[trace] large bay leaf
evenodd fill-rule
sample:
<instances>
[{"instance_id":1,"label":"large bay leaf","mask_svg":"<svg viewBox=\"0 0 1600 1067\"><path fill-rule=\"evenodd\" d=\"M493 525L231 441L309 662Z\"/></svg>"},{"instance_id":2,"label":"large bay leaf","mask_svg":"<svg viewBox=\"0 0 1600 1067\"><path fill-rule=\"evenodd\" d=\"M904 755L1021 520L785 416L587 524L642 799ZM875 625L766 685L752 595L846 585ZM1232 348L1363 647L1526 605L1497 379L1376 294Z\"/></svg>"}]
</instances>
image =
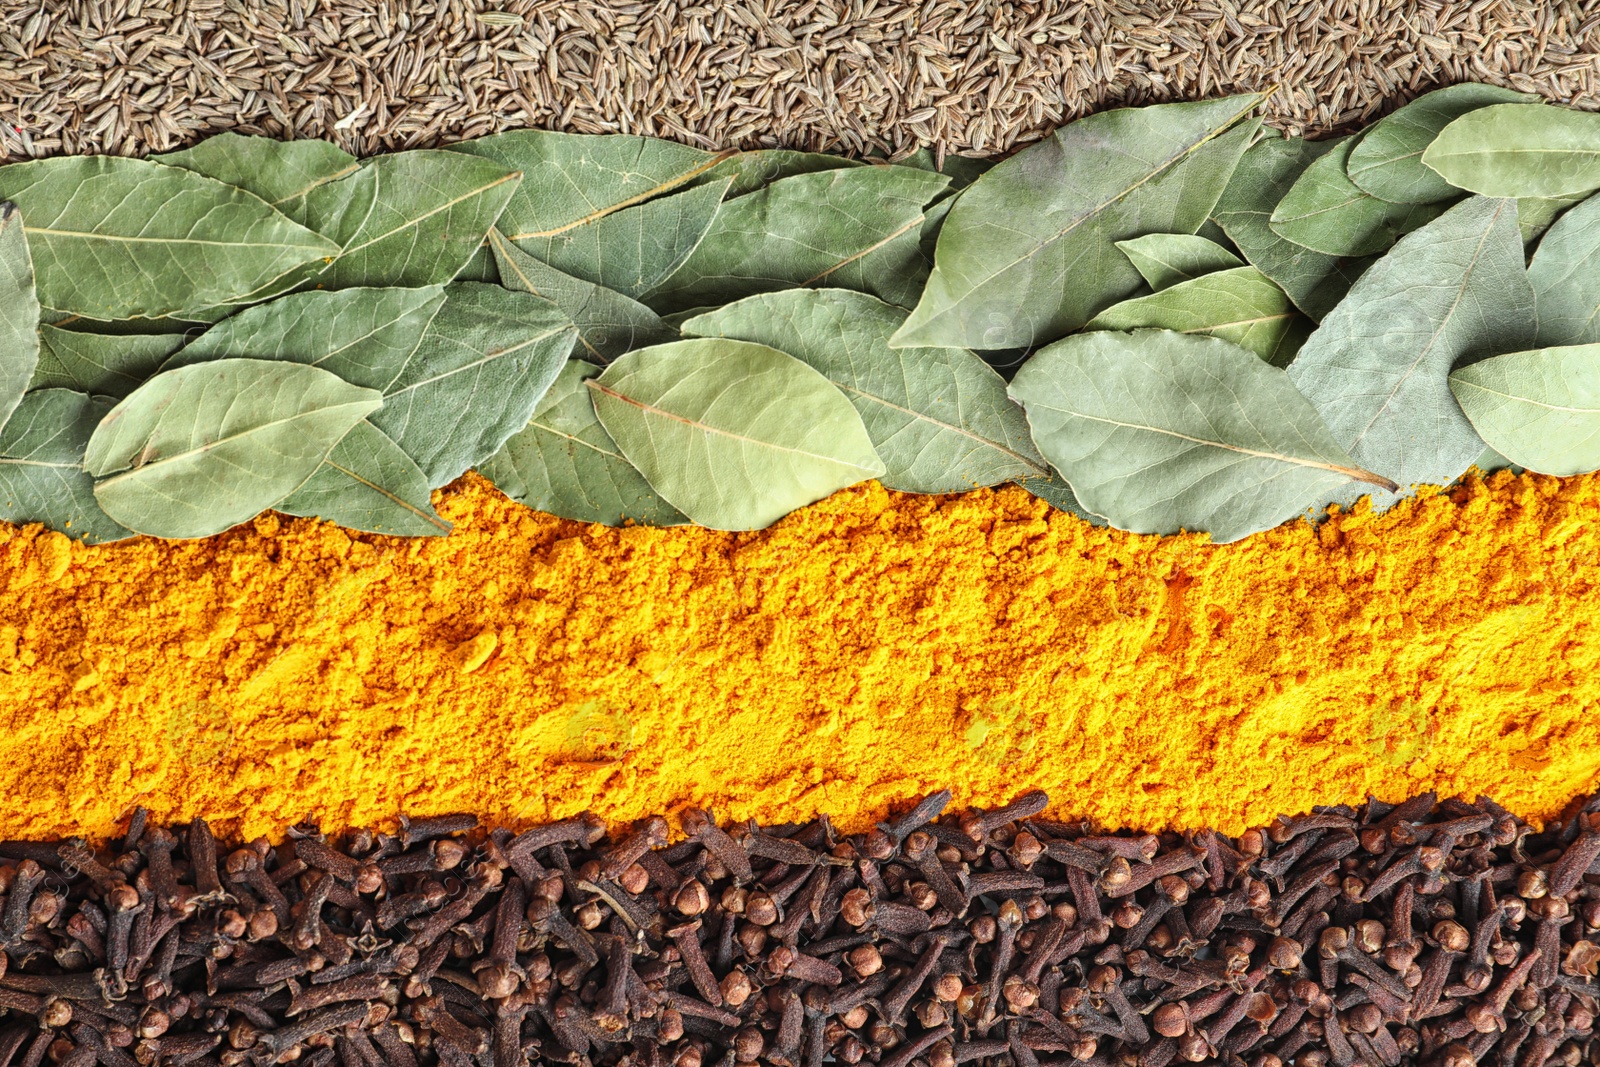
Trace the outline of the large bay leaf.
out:
<instances>
[{"instance_id":1,"label":"large bay leaf","mask_svg":"<svg viewBox=\"0 0 1600 1067\"><path fill-rule=\"evenodd\" d=\"M575 342L576 329L555 304L539 296L478 283L456 283L446 288L446 300L430 323L415 351L380 385L385 404L369 420L397 443L421 468L431 489L441 487L496 453L511 435L525 427L537 404L565 362ZM324 364L336 370L336 360Z\"/></svg>"},{"instance_id":2,"label":"large bay leaf","mask_svg":"<svg viewBox=\"0 0 1600 1067\"><path fill-rule=\"evenodd\" d=\"M1422 95L1370 126L1350 151L1345 170L1352 183L1373 196L1392 203L1422 204L1452 199L1459 191L1422 162L1423 153L1446 125L1467 112L1495 104L1537 102L1538 96L1486 84L1467 82L1445 87Z\"/></svg>"},{"instance_id":3,"label":"large bay leaf","mask_svg":"<svg viewBox=\"0 0 1600 1067\"><path fill-rule=\"evenodd\" d=\"M515 247L496 230L490 233L491 245L501 283L510 289L532 293L553 301L575 324L583 356L602 365L630 350L676 339L677 332L646 306L621 293L560 271Z\"/></svg>"},{"instance_id":4,"label":"large bay leaf","mask_svg":"<svg viewBox=\"0 0 1600 1067\"><path fill-rule=\"evenodd\" d=\"M1382 479L1358 468L1285 374L1244 350L1219 339L1143 329L1134 333L1088 332L1064 339L1035 353L1011 382L1010 393L1025 406L1037 446L1069 483L1084 506L1120 529L1169 535L1183 529L1209 532L1215 542L1230 542L1290 519L1351 482L1382 483Z\"/></svg>"},{"instance_id":5,"label":"large bay leaf","mask_svg":"<svg viewBox=\"0 0 1600 1067\"><path fill-rule=\"evenodd\" d=\"M448 534L452 525L435 512L426 478L415 462L383 432L364 419L345 435L307 481L287 497L275 504L273 509L287 514L320 518L353 529L402 536L435 536Z\"/></svg>"},{"instance_id":6,"label":"large bay leaf","mask_svg":"<svg viewBox=\"0 0 1600 1067\"><path fill-rule=\"evenodd\" d=\"M1444 206L1387 203L1361 190L1346 175L1346 164L1356 139L1344 138L1306 167L1273 211L1268 224L1276 234L1299 245L1327 255L1350 257L1378 254L1391 246L1398 236L1413 229L1441 213Z\"/></svg>"},{"instance_id":7,"label":"large bay leaf","mask_svg":"<svg viewBox=\"0 0 1600 1067\"><path fill-rule=\"evenodd\" d=\"M687 523L686 517L660 497L637 469L628 462L599 421L585 381L600 374L600 367L580 360L569 360L539 404L526 427L507 440L503 448L477 469L510 498L532 508L564 518L616 526L630 520L640 524L662 526Z\"/></svg>"},{"instance_id":8,"label":"large bay leaf","mask_svg":"<svg viewBox=\"0 0 1600 1067\"><path fill-rule=\"evenodd\" d=\"M1525 348L1534 330L1534 296L1526 276L1514 201L1473 197L1406 237L1362 276L1302 348L1287 372L1357 462L1403 486L1422 484L1446 485L1462 474L1482 451L1483 443L1451 394L1447 376L1458 362ZM1374 507L1388 506L1395 498L1374 493Z\"/></svg>"},{"instance_id":9,"label":"large bay leaf","mask_svg":"<svg viewBox=\"0 0 1600 1067\"><path fill-rule=\"evenodd\" d=\"M41 325L38 331L40 345L38 365L29 384L30 389L63 388L105 397L122 399L155 373L169 357L184 344L184 334L101 334Z\"/></svg>"},{"instance_id":10,"label":"large bay leaf","mask_svg":"<svg viewBox=\"0 0 1600 1067\"><path fill-rule=\"evenodd\" d=\"M71 156L0 166L0 199L14 200L24 214L41 305L95 319L179 317L186 311L237 302L279 280L310 260L335 254L338 246L282 214L251 193L181 168L112 156Z\"/></svg>"},{"instance_id":11,"label":"large bay leaf","mask_svg":"<svg viewBox=\"0 0 1600 1067\"><path fill-rule=\"evenodd\" d=\"M313 139L286 141L260 136L246 136L229 131L213 135L193 147L176 152L148 157L153 161L199 173L253 193L304 225L304 200L313 189L356 172L360 161L329 142Z\"/></svg>"},{"instance_id":12,"label":"large bay leaf","mask_svg":"<svg viewBox=\"0 0 1600 1067\"><path fill-rule=\"evenodd\" d=\"M948 177L907 167L869 166L786 177L756 192L724 203L706 236L682 266L646 301L662 312L704 305L715 306L761 292L804 286L856 288L905 307L915 300L928 270L918 247L927 204L948 186Z\"/></svg>"},{"instance_id":13,"label":"large bay leaf","mask_svg":"<svg viewBox=\"0 0 1600 1067\"><path fill-rule=\"evenodd\" d=\"M599 421L623 453L660 495L698 525L725 530L761 529L796 509L854 483L882 475L885 469L855 408L831 382L803 362L765 345L722 339L690 339L630 352L587 383Z\"/></svg>"},{"instance_id":14,"label":"large bay leaf","mask_svg":"<svg viewBox=\"0 0 1600 1067\"><path fill-rule=\"evenodd\" d=\"M1561 216L1542 237L1527 272L1535 294L1538 322L1537 343L1544 346L1565 346L1600 341L1600 196L1593 196Z\"/></svg>"},{"instance_id":15,"label":"large bay leaf","mask_svg":"<svg viewBox=\"0 0 1600 1067\"><path fill-rule=\"evenodd\" d=\"M906 311L861 293L835 289L785 291L754 296L686 321L682 328L686 335L729 338L763 344L799 359L831 380L855 406L886 469L880 480L887 488L916 493L950 493L1031 477L1049 477L1049 468L1033 446L1022 410L1007 397L1004 379L973 353L963 349L889 348L888 339L906 318Z\"/></svg>"},{"instance_id":16,"label":"large bay leaf","mask_svg":"<svg viewBox=\"0 0 1600 1067\"><path fill-rule=\"evenodd\" d=\"M0 520L19 525L37 521L56 531L94 543L113 541L134 535L103 512L93 494L93 479L83 468L84 451L95 428L114 402L68 390L51 388L26 393L0 432Z\"/></svg>"},{"instance_id":17,"label":"large bay leaf","mask_svg":"<svg viewBox=\"0 0 1600 1067\"><path fill-rule=\"evenodd\" d=\"M40 311L23 220L13 204L0 202L0 427L4 424L23 396L38 364L40 349L39 335Z\"/></svg>"},{"instance_id":18,"label":"large bay leaf","mask_svg":"<svg viewBox=\"0 0 1600 1067\"><path fill-rule=\"evenodd\" d=\"M380 407L383 398L376 391L355 386L322 369L286 362L226 358L157 374L109 411L91 435L82 465L95 477L94 494L102 509L119 523L136 532L167 538L198 538L218 533L273 506L307 480L337 443L357 422Z\"/></svg>"},{"instance_id":19,"label":"large bay leaf","mask_svg":"<svg viewBox=\"0 0 1600 1067\"><path fill-rule=\"evenodd\" d=\"M1177 283L1217 271L1242 266L1242 261L1225 247L1204 237L1188 234L1155 233L1115 243L1154 291L1159 291Z\"/></svg>"},{"instance_id":20,"label":"large bay leaf","mask_svg":"<svg viewBox=\"0 0 1600 1067\"><path fill-rule=\"evenodd\" d=\"M1500 104L1468 112L1447 125L1424 152L1423 162L1452 186L1493 197L1556 197L1600 189L1600 115L1541 103L1525 104Z\"/></svg>"},{"instance_id":21,"label":"large bay leaf","mask_svg":"<svg viewBox=\"0 0 1600 1067\"><path fill-rule=\"evenodd\" d=\"M1337 304L1370 261L1364 259L1346 260L1316 252L1280 237L1270 226L1270 214L1309 164L1333 147L1334 141L1309 142L1299 138L1268 137L1252 146L1242 158L1228 186L1216 205L1215 218L1229 238L1240 250L1248 262L1280 286L1301 310L1318 322Z\"/></svg>"},{"instance_id":22,"label":"large bay leaf","mask_svg":"<svg viewBox=\"0 0 1600 1067\"><path fill-rule=\"evenodd\" d=\"M894 340L894 345L1003 349L1039 345L1080 327L1101 309L1135 292L1141 277L1114 242L1152 232L1195 232L1207 218L1259 124L1255 119L1227 132L1261 101L1259 94L1209 101L1112 110L1080 119L995 166L960 194L939 235L934 270L913 313Z\"/></svg>"},{"instance_id":23,"label":"large bay leaf","mask_svg":"<svg viewBox=\"0 0 1600 1067\"><path fill-rule=\"evenodd\" d=\"M833 155L782 149L757 149L730 153L693 180L694 184L709 183L731 178L731 184L726 195L731 198L754 192L777 180L798 175L868 165L859 161Z\"/></svg>"},{"instance_id":24,"label":"large bay leaf","mask_svg":"<svg viewBox=\"0 0 1600 1067\"><path fill-rule=\"evenodd\" d=\"M1274 366L1285 367L1307 334L1304 317L1294 308L1284 291L1254 267L1244 266L1210 273L1169 286L1154 294L1132 298L1104 310L1087 324L1087 329L1128 331L1144 327L1223 338L1253 352Z\"/></svg>"},{"instance_id":25,"label":"large bay leaf","mask_svg":"<svg viewBox=\"0 0 1600 1067\"><path fill-rule=\"evenodd\" d=\"M1466 415L1487 444L1512 463L1540 473L1567 477L1600 470L1600 342L1503 354L1457 369L1450 376L1450 386Z\"/></svg>"}]
</instances>

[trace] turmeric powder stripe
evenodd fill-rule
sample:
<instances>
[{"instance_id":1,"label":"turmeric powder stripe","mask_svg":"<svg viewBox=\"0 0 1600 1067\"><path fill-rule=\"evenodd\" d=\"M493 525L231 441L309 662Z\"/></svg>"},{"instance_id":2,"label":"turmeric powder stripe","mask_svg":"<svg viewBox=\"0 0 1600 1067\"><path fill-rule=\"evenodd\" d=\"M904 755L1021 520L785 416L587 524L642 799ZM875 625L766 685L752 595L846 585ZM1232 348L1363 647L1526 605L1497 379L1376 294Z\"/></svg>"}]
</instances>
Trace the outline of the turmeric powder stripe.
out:
<instances>
[{"instance_id":1,"label":"turmeric powder stripe","mask_svg":"<svg viewBox=\"0 0 1600 1067\"><path fill-rule=\"evenodd\" d=\"M1028 786L1050 791L1057 815L1117 826L1240 829L1310 806L1416 794L1493 795L1519 816L1542 821L1600 784L1600 605L1600 477L1497 476L1372 515L1365 510L1215 548L1196 536L1155 538L1090 527L1013 488L936 497L894 494L871 482L826 499L759 533L590 527L524 510L472 475L436 498L451 537L405 542L272 515L205 542L145 540L92 548L35 528L0 528L0 840L106 833L137 804L165 822L205 814L222 833L250 837L310 817L327 826L372 824L395 812L471 811L502 826L530 826L590 809L610 822L695 803L730 819L802 820L824 809L868 822L948 782L958 804L996 805Z\"/></svg>"}]
</instances>

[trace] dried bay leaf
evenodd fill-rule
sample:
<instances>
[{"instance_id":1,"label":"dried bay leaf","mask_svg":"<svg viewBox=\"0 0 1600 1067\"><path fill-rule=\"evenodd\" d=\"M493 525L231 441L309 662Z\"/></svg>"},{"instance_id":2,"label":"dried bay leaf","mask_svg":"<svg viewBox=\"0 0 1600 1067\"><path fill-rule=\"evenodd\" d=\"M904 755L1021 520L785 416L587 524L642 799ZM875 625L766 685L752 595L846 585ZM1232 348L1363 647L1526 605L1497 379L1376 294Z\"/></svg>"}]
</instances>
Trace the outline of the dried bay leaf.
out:
<instances>
[{"instance_id":1,"label":"dried bay leaf","mask_svg":"<svg viewBox=\"0 0 1600 1067\"><path fill-rule=\"evenodd\" d=\"M35 372L40 356L39 324L41 311L35 286L32 264L22 218L12 203L0 203L0 427L4 424L21 400Z\"/></svg>"},{"instance_id":2,"label":"dried bay leaf","mask_svg":"<svg viewBox=\"0 0 1600 1067\"><path fill-rule=\"evenodd\" d=\"M664 526L684 524L689 520L653 490L642 474L628 462L599 421L585 381L600 374L600 367L580 360L569 360L539 404L526 427L508 439L503 447L477 470L510 498L537 510L572 520L618 526L629 520L645 525Z\"/></svg>"},{"instance_id":3,"label":"dried bay leaf","mask_svg":"<svg viewBox=\"0 0 1600 1067\"><path fill-rule=\"evenodd\" d=\"M1600 115L1541 103L1525 104L1499 104L1469 112L1448 124L1425 150L1422 161L1452 186L1491 197L1557 197L1600 189Z\"/></svg>"},{"instance_id":4,"label":"dried bay leaf","mask_svg":"<svg viewBox=\"0 0 1600 1067\"><path fill-rule=\"evenodd\" d=\"M1447 376L1458 361L1526 348L1534 329L1534 297L1524 267L1514 201L1475 197L1456 205L1435 221L1406 236L1355 283L1346 299L1322 322L1287 369L1291 379L1314 406L1357 463L1401 485L1447 485L1465 471L1483 450L1483 442L1451 394ZM1374 509L1392 505L1395 496L1373 493Z\"/></svg>"},{"instance_id":5,"label":"dried bay leaf","mask_svg":"<svg viewBox=\"0 0 1600 1067\"><path fill-rule=\"evenodd\" d=\"M496 230L489 236L498 274L507 288L539 295L554 302L575 324L582 356L602 365L633 349L677 339L677 332L645 305L621 293L560 271L515 247Z\"/></svg>"},{"instance_id":6,"label":"dried bay leaf","mask_svg":"<svg viewBox=\"0 0 1600 1067\"><path fill-rule=\"evenodd\" d=\"M1155 233L1115 243L1153 289L1159 291L1177 283L1217 271L1242 266L1244 262L1226 248L1214 241L1198 235Z\"/></svg>"},{"instance_id":7,"label":"dried bay leaf","mask_svg":"<svg viewBox=\"0 0 1600 1067\"><path fill-rule=\"evenodd\" d=\"M0 166L0 199L12 199L25 215L40 304L50 309L102 320L165 317L243 300L251 294L270 287L302 265L338 252L338 245L280 213L251 193L180 168L111 156L75 156Z\"/></svg>"},{"instance_id":8,"label":"dried bay leaf","mask_svg":"<svg viewBox=\"0 0 1600 1067\"><path fill-rule=\"evenodd\" d=\"M1080 503L1118 528L1143 533L1171 534L1185 529L1210 532L1213 542L1230 542L1288 520L1353 480L1383 484L1383 479L1359 468L1282 371L1224 340L1143 329L1133 333L1087 332L1040 349L1019 371L1009 391L1026 409L1036 444L1072 487Z\"/></svg>"},{"instance_id":9,"label":"dried bay leaf","mask_svg":"<svg viewBox=\"0 0 1600 1067\"><path fill-rule=\"evenodd\" d=\"M184 344L183 334L102 334L65 329L41 324L38 331L40 347L38 363L28 389L62 388L118 399L126 396L160 369L164 362Z\"/></svg>"},{"instance_id":10,"label":"dried bay leaf","mask_svg":"<svg viewBox=\"0 0 1600 1067\"><path fill-rule=\"evenodd\" d=\"M799 360L762 344L700 337L632 351L586 382L599 420L623 454L661 496L698 525L725 530L762 529L791 511L886 471L855 408L826 377Z\"/></svg>"},{"instance_id":11,"label":"dried bay leaf","mask_svg":"<svg viewBox=\"0 0 1600 1067\"><path fill-rule=\"evenodd\" d=\"M888 488L915 493L950 493L1032 477L1047 478L1050 470L1033 445L1023 411L1007 397L1004 379L972 352L960 349L890 348L887 340L906 318L906 311L859 292L822 288L757 295L688 320L682 327L685 335L728 338L766 345L799 359L834 383L855 407L886 470L879 480Z\"/></svg>"},{"instance_id":12,"label":"dried bay leaf","mask_svg":"<svg viewBox=\"0 0 1600 1067\"><path fill-rule=\"evenodd\" d=\"M295 516L317 517L351 529L401 536L441 536L449 533L452 525L437 514L432 504L430 490L422 470L395 442L365 419L350 429L306 482L274 506L275 510Z\"/></svg>"},{"instance_id":13,"label":"dried bay leaf","mask_svg":"<svg viewBox=\"0 0 1600 1067\"><path fill-rule=\"evenodd\" d=\"M1397 237L1438 216L1444 209L1443 205L1390 204L1367 193L1354 184L1346 174L1347 159L1358 140L1346 137L1335 144L1329 151L1310 162L1273 211L1268 224L1280 237L1325 255L1352 257L1378 254L1391 246Z\"/></svg>"},{"instance_id":14,"label":"dried bay leaf","mask_svg":"<svg viewBox=\"0 0 1600 1067\"><path fill-rule=\"evenodd\" d=\"M1565 213L1543 236L1528 268L1528 278L1534 290L1538 324L1537 343L1548 347L1600 342L1600 197L1591 197Z\"/></svg>"},{"instance_id":15,"label":"dried bay leaf","mask_svg":"<svg viewBox=\"0 0 1600 1067\"><path fill-rule=\"evenodd\" d=\"M279 361L224 359L160 372L107 412L89 439L82 466L95 477L94 496L107 515L130 530L164 538L199 538L221 532L273 506L306 481L350 428L382 405L381 394L351 384L321 368Z\"/></svg>"},{"instance_id":16,"label":"dried bay leaf","mask_svg":"<svg viewBox=\"0 0 1600 1067\"><path fill-rule=\"evenodd\" d=\"M1254 267L1244 266L1215 272L1175 284L1150 295L1128 299L1105 310L1088 323L1085 329L1129 331L1143 327L1223 338L1253 352L1274 366L1285 367L1307 335L1306 320L1296 311L1284 291Z\"/></svg>"},{"instance_id":17,"label":"dried bay leaf","mask_svg":"<svg viewBox=\"0 0 1600 1067\"><path fill-rule=\"evenodd\" d=\"M1538 96L1490 85L1466 82L1428 92L1369 126L1351 150L1346 165L1346 174L1353 183L1372 196L1391 203L1422 204L1452 199L1459 191L1422 162L1423 153L1446 125L1467 112L1496 104L1535 102Z\"/></svg>"},{"instance_id":18,"label":"dried bay leaf","mask_svg":"<svg viewBox=\"0 0 1600 1067\"><path fill-rule=\"evenodd\" d=\"M1540 198L1521 198L1517 199L1519 229L1525 246L1532 246L1568 208L1587 199L1590 194L1585 193L1562 197Z\"/></svg>"},{"instance_id":19,"label":"dried bay leaf","mask_svg":"<svg viewBox=\"0 0 1600 1067\"><path fill-rule=\"evenodd\" d=\"M1118 109L1079 119L995 166L960 194L938 237L934 270L911 317L893 339L896 346L960 347L986 350L1026 347L1047 342L1082 326L1098 311L1135 291L1141 278L1114 242L1152 232L1192 233L1206 221L1260 122L1244 118L1263 99L1259 94L1202 102Z\"/></svg>"},{"instance_id":20,"label":"dried bay leaf","mask_svg":"<svg viewBox=\"0 0 1600 1067\"><path fill-rule=\"evenodd\" d=\"M1452 391L1483 440L1511 463L1547 475L1572 476L1600 470L1600 342L1501 354L1453 371L1449 380Z\"/></svg>"},{"instance_id":21,"label":"dried bay leaf","mask_svg":"<svg viewBox=\"0 0 1600 1067\"><path fill-rule=\"evenodd\" d=\"M762 292L805 286L843 287L868 292L890 303L908 307L920 291L927 267L918 247L927 204L948 186L949 178L908 167L868 166L787 177L722 205L706 236L681 267L646 301L660 313L704 305L716 306Z\"/></svg>"},{"instance_id":22,"label":"dried bay leaf","mask_svg":"<svg viewBox=\"0 0 1600 1067\"><path fill-rule=\"evenodd\" d=\"M731 153L692 180L696 184L732 179L726 197L733 198L754 192L777 180L793 176L868 165L860 161L832 155L783 149L757 149Z\"/></svg>"},{"instance_id":23,"label":"dried bay leaf","mask_svg":"<svg viewBox=\"0 0 1600 1067\"><path fill-rule=\"evenodd\" d=\"M49 388L26 393L0 431L0 519L18 526L37 521L54 530L96 544L132 537L134 533L109 517L95 499L92 477L82 468L85 450L93 432L114 401L65 389Z\"/></svg>"},{"instance_id":24,"label":"dried bay leaf","mask_svg":"<svg viewBox=\"0 0 1600 1067\"><path fill-rule=\"evenodd\" d=\"M260 136L246 136L229 131L215 134L189 149L149 157L152 161L189 170L251 192L303 225L305 197L315 188L354 173L360 166L358 159L327 141L309 139L286 141Z\"/></svg>"},{"instance_id":25,"label":"dried bay leaf","mask_svg":"<svg viewBox=\"0 0 1600 1067\"><path fill-rule=\"evenodd\" d=\"M947 175L951 180L949 192L958 192L970 185L996 164L998 160L948 154L940 165L932 148L924 147L895 164Z\"/></svg>"}]
</instances>

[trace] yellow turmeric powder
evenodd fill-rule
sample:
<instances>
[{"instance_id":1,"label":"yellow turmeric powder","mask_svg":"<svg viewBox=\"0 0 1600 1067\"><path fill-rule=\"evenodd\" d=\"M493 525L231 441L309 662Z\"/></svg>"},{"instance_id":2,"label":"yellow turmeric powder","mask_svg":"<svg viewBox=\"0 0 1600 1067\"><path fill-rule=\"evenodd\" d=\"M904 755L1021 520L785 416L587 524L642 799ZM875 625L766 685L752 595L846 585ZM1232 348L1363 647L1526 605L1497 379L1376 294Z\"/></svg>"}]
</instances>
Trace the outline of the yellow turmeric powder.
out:
<instances>
[{"instance_id":1,"label":"yellow turmeric powder","mask_svg":"<svg viewBox=\"0 0 1600 1067\"><path fill-rule=\"evenodd\" d=\"M205 542L138 541L93 549L36 528L0 527L0 792L0 836L104 835L138 803L165 820L204 814L225 834L252 836L310 816L325 826L387 823L396 814L470 810L513 827L589 809L616 820L696 802L727 818L800 819L825 810L853 830L913 797L948 784L960 803L996 804L1031 786L1049 790L1056 814L1118 826L1238 829L1314 805L1417 793L1491 794L1527 818L1547 818L1600 781L1600 523L1600 479L1499 475L1374 516L1360 508L1316 528L1300 522L1229 546L1095 529L1012 488L945 497L901 496L870 483L836 495L756 534L586 526L523 510L472 475L437 499L456 529L447 539L400 541L272 515Z\"/></svg>"}]
</instances>

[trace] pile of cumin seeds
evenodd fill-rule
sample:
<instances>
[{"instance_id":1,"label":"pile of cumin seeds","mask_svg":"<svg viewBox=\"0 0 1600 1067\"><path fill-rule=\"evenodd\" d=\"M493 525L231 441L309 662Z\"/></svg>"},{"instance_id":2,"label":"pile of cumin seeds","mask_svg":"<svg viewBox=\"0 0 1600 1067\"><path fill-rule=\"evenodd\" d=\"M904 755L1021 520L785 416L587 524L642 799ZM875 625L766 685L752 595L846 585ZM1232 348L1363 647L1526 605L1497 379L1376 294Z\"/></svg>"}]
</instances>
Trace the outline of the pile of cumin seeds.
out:
<instances>
[{"instance_id":1,"label":"pile of cumin seeds","mask_svg":"<svg viewBox=\"0 0 1600 1067\"><path fill-rule=\"evenodd\" d=\"M651 134L709 147L779 146L899 157L927 144L947 153L992 155L1029 142L1078 115L1111 106L1284 86L1269 105L1269 119L1294 133L1348 130L1436 85L1465 80L1494 82L1581 107L1600 107L1600 8L1580 0L1442 0L1402 5L1379 0L1206 0L1178 5L1158 0L1059 0L962 3L952 0L665 0L655 3L584 0L264 0L0 0L0 161L69 153L141 154L177 148L223 128L278 137L323 137L359 154L430 145L522 127Z\"/></svg>"}]
</instances>

